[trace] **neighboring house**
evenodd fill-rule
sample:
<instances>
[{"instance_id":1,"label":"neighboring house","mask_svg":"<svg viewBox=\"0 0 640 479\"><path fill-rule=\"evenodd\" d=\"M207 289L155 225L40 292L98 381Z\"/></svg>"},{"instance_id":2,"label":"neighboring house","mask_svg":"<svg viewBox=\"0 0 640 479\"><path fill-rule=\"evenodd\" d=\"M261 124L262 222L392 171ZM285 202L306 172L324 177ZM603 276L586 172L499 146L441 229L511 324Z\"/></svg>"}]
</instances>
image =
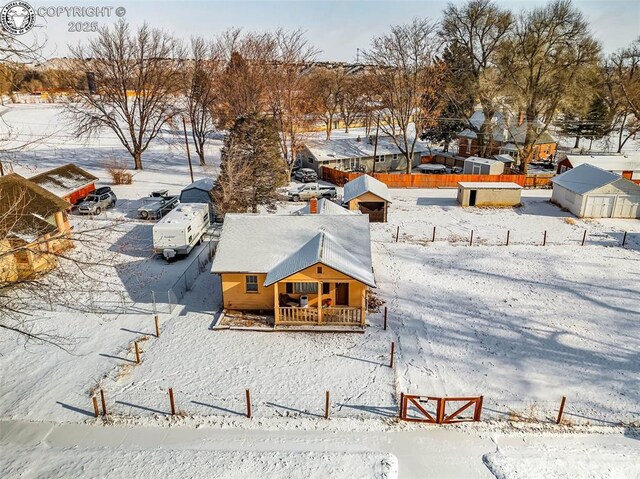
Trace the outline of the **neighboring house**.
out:
<instances>
[{"instance_id":1,"label":"neighboring house","mask_svg":"<svg viewBox=\"0 0 640 479\"><path fill-rule=\"evenodd\" d=\"M369 222L365 215L280 215L226 214L211 272L220 275L222 286L222 302L226 310L247 311L268 311L274 315L275 325L297 325L364 326L366 319L366 295L369 288L375 286L371 257Z\"/></svg>"},{"instance_id":2,"label":"neighboring house","mask_svg":"<svg viewBox=\"0 0 640 479\"><path fill-rule=\"evenodd\" d=\"M0 178L0 284L24 280L53 269L57 264L56 254L72 247L67 211L71 205L57 196L17 174L10 174Z\"/></svg>"},{"instance_id":3,"label":"neighboring house","mask_svg":"<svg viewBox=\"0 0 640 479\"><path fill-rule=\"evenodd\" d=\"M49 170L29 178L29 180L73 205L78 203L95 190L95 182L99 179L93 175L73 164L67 164L62 166Z\"/></svg>"},{"instance_id":4,"label":"neighboring house","mask_svg":"<svg viewBox=\"0 0 640 479\"><path fill-rule=\"evenodd\" d=\"M490 159L473 156L464 160L463 174L499 175L504 173L505 163L502 161L495 159Z\"/></svg>"},{"instance_id":5,"label":"neighboring house","mask_svg":"<svg viewBox=\"0 0 640 479\"><path fill-rule=\"evenodd\" d=\"M360 214L360 211L352 211L337 204L325 198L315 199L317 198L312 198L304 207L292 213L294 215L306 215L310 214L331 215L347 215Z\"/></svg>"},{"instance_id":6,"label":"neighboring house","mask_svg":"<svg viewBox=\"0 0 640 479\"><path fill-rule=\"evenodd\" d=\"M582 164L552 179L553 186L552 201L571 212L578 217L595 218L640 218L640 186L625 178L605 170L589 164Z\"/></svg>"},{"instance_id":7,"label":"neighboring house","mask_svg":"<svg viewBox=\"0 0 640 479\"><path fill-rule=\"evenodd\" d=\"M521 193L522 187L516 183L508 182L459 182L457 199L460 206L484 206L503 207L518 206L521 202Z\"/></svg>"},{"instance_id":8,"label":"neighboring house","mask_svg":"<svg viewBox=\"0 0 640 479\"><path fill-rule=\"evenodd\" d=\"M508 114L506 119L502 113L495 113L492 123L493 123L491 148L485 152L485 156L508 154L517 161L521 160L518 154L525 142L527 123L521 115L517 119ZM469 128L458 134L458 154L466 157L479 155L480 151L476 133L473 129ZM557 140L547 132L541 134L535 143L533 151L533 160L542 160L551 158L555 153L557 146ZM476 110L468 121L478 130L484 122L484 113L480 110Z\"/></svg>"},{"instance_id":9,"label":"neighboring house","mask_svg":"<svg viewBox=\"0 0 640 479\"><path fill-rule=\"evenodd\" d=\"M215 206L213 192L215 181L213 178L205 178L196 181L182 189L179 199L180 203L204 203L209 204L209 210L211 221L212 223L215 219Z\"/></svg>"},{"instance_id":10,"label":"neighboring house","mask_svg":"<svg viewBox=\"0 0 640 479\"><path fill-rule=\"evenodd\" d=\"M640 154L634 155L568 155L562 160L558 162L557 173L560 174L583 164L588 164L617 174L632 181L640 183Z\"/></svg>"},{"instance_id":11,"label":"neighboring house","mask_svg":"<svg viewBox=\"0 0 640 479\"><path fill-rule=\"evenodd\" d=\"M355 179L348 182L344 185L343 203L348 205L349 210L357 210L364 214L368 215L371 222L387 222L387 212L391 197L386 184L366 174L360 176Z\"/></svg>"},{"instance_id":12,"label":"neighboring house","mask_svg":"<svg viewBox=\"0 0 640 479\"><path fill-rule=\"evenodd\" d=\"M390 137L379 136L376 148L374 136L366 138L351 138L320 140L310 140L305 142L305 146L297 156L300 166L314 169L322 178L322 166L333 168L343 171L383 172L396 171L406 171L407 160ZM417 140L414 155L411 161L412 167L419 165L423 156L430 155L431 149L426 143Z\"/></svg>"}]
</instances>

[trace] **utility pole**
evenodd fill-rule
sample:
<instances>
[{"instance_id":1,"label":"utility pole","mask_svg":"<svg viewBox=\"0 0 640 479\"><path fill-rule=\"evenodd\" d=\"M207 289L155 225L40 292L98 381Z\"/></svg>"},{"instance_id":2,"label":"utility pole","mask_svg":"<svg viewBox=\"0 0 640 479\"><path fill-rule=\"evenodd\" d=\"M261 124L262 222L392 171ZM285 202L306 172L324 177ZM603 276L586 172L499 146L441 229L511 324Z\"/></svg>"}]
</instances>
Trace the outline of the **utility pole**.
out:
<instances>
[{"instance_id":1,"label":"utility pole","mask_svg":"<svg viewBox=\"0 0 640 479\"><path fill-rule=\"evenodd\" d=\"M373 173L377 172L376 171L376 162L377 150L378 138L380 119L379 115L376 115L376 131L374 141L373 163Z\"/></svg>"},{"instance_id":2,"label":"utility pole","mask_svg":"<svg viewBox=\"0 0 640 479\"><path fill-rule=\"evenodd\" d=\"M194 181L194 179L192 165L190 154L190 152L186 128L186 123L183 115L182 118L184 132L185 142L188 159L189 166L189 170L192 184Z\"/></svg>"}]
</instances>

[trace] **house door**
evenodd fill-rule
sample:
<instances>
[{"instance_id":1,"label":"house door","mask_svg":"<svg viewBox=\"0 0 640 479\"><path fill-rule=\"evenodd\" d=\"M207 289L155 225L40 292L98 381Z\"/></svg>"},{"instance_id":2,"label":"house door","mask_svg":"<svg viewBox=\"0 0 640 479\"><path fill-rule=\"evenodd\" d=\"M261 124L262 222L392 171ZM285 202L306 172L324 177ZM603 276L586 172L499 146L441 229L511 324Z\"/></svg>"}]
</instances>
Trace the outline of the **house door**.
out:
<instances>
[{"instance_id":1,"label":"house door","mask_svg":"<svg viewBox=\"0 0 640 479\"><path fill-rule=\"evenodd\" d=\"M349 283L336 283L336 306L348 306L349 302Z\"/></svg>"},{"instance_id":2,"label":"house door","mask_svg":"<svg viewBox=\"0 0 640 479\"><path fill-rule=\"evenodd\" d=\"M469 206L475 206L476 202L477 190L470 190L469 202Z\"/></svg>"}]
</instances>

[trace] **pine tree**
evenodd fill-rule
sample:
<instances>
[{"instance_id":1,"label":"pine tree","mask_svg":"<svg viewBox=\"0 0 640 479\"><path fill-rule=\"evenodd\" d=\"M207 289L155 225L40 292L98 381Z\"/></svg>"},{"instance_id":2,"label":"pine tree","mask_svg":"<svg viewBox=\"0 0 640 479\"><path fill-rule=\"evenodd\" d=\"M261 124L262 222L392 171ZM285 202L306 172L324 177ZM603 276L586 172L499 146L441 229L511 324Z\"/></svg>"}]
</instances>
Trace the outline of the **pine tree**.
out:
<instances>
[{"instance_id":1,"label":"pine tree","mask_svg":"<svg viewBox=\"0 0 640 479\"><path fill-rule=\"evenodd\" d=\"M245 212L249 210L254 213L258 212L258 207L263 206L269 211L275 210L278 195L277 188L287 185L287 166L281 155L278 140L278 132L272 120L254 115L249 115L237 119L225 138L221 156L221 170L217 180L214 195L216 199L218 214L222 215L232 212Z\"/></svg>"}]
</instances>

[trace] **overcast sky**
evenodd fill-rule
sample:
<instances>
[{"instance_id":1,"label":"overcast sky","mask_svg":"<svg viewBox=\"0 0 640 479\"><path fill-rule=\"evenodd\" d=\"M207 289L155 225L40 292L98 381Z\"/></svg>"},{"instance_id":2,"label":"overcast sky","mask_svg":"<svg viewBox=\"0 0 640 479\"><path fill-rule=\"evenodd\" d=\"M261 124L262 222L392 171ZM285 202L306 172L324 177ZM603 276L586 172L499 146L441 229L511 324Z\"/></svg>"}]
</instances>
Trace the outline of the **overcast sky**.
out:
<instances>
[{"instance_id":1,"label":"overcast sky","mask_svg":"<svg viewBox=\"0 0 640 479\"><path fill-rule=\"evenodd\" d=\"M367 48L371 37L387 31L390 25L404 23L417 16L438 19L447 1L365 1L307 1L303 0L283 2L266 0L249 2L239 1L122 1L30 2L36 11L41 7L76 6L114 6L111 18L69 17L64 13L59 16L38 17L38 37L47 36L48 57L68 55L67 44L84 40L90 33L69 33L70 22L97 21L102 25L116 21L115 7L123 7L127 10L124 18L136 25L145 21L154 26L165 28L184 38L194 35L212 36L231 27L240 27L250 31L273 30L279 27L290 29L304 28L310 42L321 51L319 60L356 61L357 49ZM574 4L583 12L590 23L592 31L607 53L627 45L640 34L640 0L574 0ZM500 4L515 12L546 3L544 1L498 0Z\"/></svg>"}]
</instances>

